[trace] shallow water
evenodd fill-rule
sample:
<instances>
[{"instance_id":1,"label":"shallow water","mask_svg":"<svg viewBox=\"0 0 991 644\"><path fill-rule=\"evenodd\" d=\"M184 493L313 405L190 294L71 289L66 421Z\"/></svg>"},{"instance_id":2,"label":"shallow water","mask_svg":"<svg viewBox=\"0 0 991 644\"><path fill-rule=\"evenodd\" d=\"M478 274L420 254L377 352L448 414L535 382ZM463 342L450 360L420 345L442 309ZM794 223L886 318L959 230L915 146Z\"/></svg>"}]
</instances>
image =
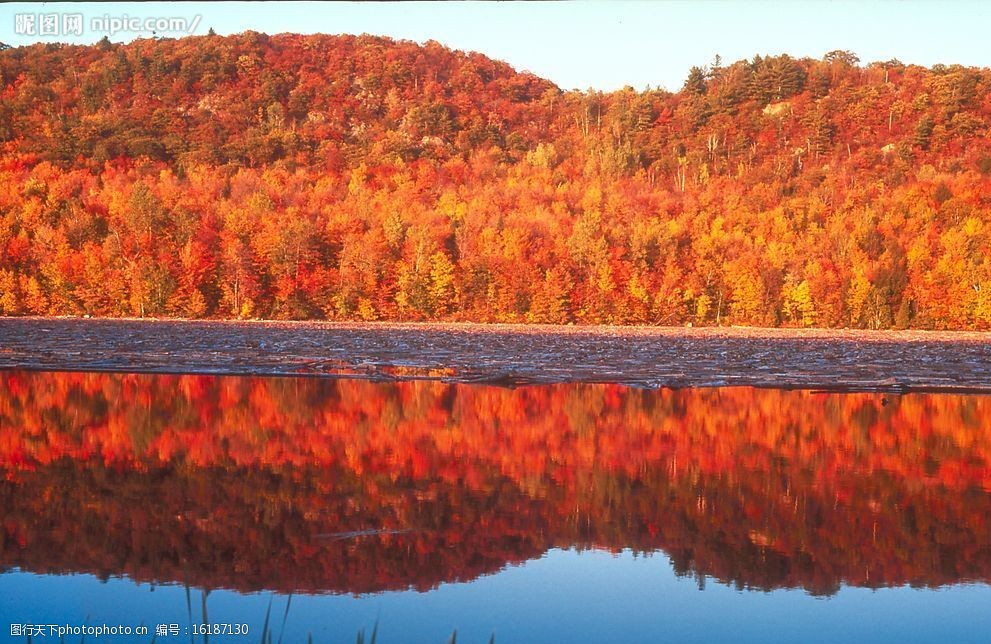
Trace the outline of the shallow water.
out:
<instances>
[{"instance_id":1,"label":"shallow water","mask_svg":"<svg viewBox=\"0 0 991 644\"><path fill-rule=\"evenodd\" d=\"M991 393L991 334L979 332L838 330L834 329L700 328L458 324L196 321L0 317L0 369L248 375L282 375L367 379L379 381L425 380L510 386L575 382L618 383L644 388L740 386L857 391Z\"/></svg>"},{"instance_id":2,"label":"shallow water","mask_svg":"<svg viewBox=\"0 0 991 644\"><path fill-rule=\"evenodd\" d=\"M562 384L507 388L428 381L387 382L324 379L0 371L0 507L4 507L0 553L0 614L7 623L177 625L185 642L192 623L215 623L248 624L249 636L212 636L213 641L259 641L268 610L270 629L285 641L348 641L379 624L379 641L444 641L458 628L458 641L499 641L812 640L986 641L991 622L991 396L955 394L832 393L744 388L643 390L616 385Z\"/></svg>"}]
</instances>

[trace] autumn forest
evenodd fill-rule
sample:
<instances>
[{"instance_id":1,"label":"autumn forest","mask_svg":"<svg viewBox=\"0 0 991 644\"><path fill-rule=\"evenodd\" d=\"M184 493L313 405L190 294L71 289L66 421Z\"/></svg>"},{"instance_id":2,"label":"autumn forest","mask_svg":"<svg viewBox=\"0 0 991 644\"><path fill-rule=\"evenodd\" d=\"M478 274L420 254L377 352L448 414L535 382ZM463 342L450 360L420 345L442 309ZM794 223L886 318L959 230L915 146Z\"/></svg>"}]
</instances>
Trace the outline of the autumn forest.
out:
<instances>
[{"instance_id":1,"label":"autumn forest","mask_svg":"<svg viewBox=\"0 0 991 644\"><path fill-rule=\"evenodd\" d=\"M891 61L863 65L852 52L835 51L818 60L773 56L727 63L717 59L692 69L680 90L568 91L479 54L371 37L245 34L82 46L42 44L0 50L0 315L47 315L709 325L991 329L991 70L948 65L924 68Z\"/></svg>"}]
</instances>

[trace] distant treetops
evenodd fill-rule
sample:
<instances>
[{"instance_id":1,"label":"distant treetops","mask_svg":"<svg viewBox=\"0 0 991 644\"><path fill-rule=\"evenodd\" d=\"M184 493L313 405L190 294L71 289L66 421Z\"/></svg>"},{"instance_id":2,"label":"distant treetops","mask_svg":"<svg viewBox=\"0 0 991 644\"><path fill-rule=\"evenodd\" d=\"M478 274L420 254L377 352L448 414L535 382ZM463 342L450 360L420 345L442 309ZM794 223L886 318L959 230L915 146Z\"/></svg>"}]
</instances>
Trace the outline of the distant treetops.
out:
<instances>
[{"instance_id":1,"label":"distant treetops","mask_svg":"<svg viewBox=\"0 0 991 644\"><path fill-rule=\"evenodd\" d=\"M855 55L838 50L817 61L779 56L692 68L681 91L563 92L551 83L478 54L371 37L246 34L75 46L44 44L0 50L0 314L508 321L544 323L733 324L886 328L991 328L991 71L957 66L916 67L893 61L860 66Z\"/></svg>"}]
</instances>

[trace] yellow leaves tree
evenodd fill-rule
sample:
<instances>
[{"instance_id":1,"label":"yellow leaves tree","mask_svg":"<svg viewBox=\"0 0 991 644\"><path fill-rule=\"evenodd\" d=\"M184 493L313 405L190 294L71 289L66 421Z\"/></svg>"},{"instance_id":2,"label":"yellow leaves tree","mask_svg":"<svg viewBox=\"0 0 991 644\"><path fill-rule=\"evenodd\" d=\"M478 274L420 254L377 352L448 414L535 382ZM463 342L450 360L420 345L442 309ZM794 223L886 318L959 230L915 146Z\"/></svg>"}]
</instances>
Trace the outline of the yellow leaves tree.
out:
<instances>
[{"instance_id":1,"label":"yellow leaves tree","mask_svg":"<svg viewBox=\"0 0 991 644\"><path fill-rule=\"evenodd\" d=\"M785 318L800 326L807 327L816 326L816 311L808 281L803 280L796 285L789 284L784 287L783 294L784 298L783 311Z\"/></svg>"},{"instance_id":2,"label":"yellow leaves tree","mask_svg":"<svg viewBox=\"0 0 991 644\"><path fill-rule=\"evenodd\" d=\"M566 324L573 321L571 309L571 293L573 286L571 278L567 271L558 265L545 271L544 280L536 290L527 317L527 321L533 323Z\"/></svg>"},{"instance_id":3,"label":"yellow leaves tree","mask_svg":"<svg viewBox=\"0 0 991 644\"><path fill-rule=\"evenodd\" d=\"M444 252L438 251L431 256L430 263L430 279L428 290L433 314L439 316L446 316L456 307L455 273L455 266Z\"/></svg>"},{"instance_id":4,"label":"yellow leaves tree","mask_svg":"<svg viewBox=\"0 0 991 644\"><path fill-rule=\"evenodd\" d=\"M763 304L763 282L759 275L750 272L740 275L731 281L732 299L730 308L733 321L738 323L753 324L760 324L764 309Z\"/></svg>"},{"instance_id":5,"label":"yellow leaves tree","mask_svg":"<svg viewBox=\"0 0 991 644\"><path fill-rule=\"evenodd\" d=\"M624 317L624 321L638 324L642 324L648 322L649 308L651 297L648 288L648 284L644 276L634 272L627 283L627 292L630 297L630 306Z\"/></svg>"},{"instance_id":6,"label":"yellow leaves tree","mask_svg":"<svg viewBox=\"0 0 991 644\"><path fill-rule=\"evenodd\" d=\"M20 308L17 295L17 276L12 270L0 270L0 315L8 315L15 314L20 312Z\"/></svg>"},{"instance_id":7,"label":"yellow leaves tree","mask_svg":"<svg viewBox=\"0 0 991 644\"><path fill-rule=\"evenodd\" d=\"M730 292L729 312L732 322L739 324L758 325L764 323L764 318L767 313L767 308L765 300L765 285L764 280L757 267L752 265L750 257L728 264L725 271L725 280Z\"/></svg>"},{"instance_id":8,"label":"yellow leaves tree","mask_svg":"<svg viewBox=\"0 0 991 644\"><path fill-rule=\"evenodd\" d=\"M851 326L858 326L863 315L866 309L866 306L871 289L871 284L863 272L859 271L854 274L847 292L847 308L849 315L849 321Z\"/></svg>"}]
</instances>

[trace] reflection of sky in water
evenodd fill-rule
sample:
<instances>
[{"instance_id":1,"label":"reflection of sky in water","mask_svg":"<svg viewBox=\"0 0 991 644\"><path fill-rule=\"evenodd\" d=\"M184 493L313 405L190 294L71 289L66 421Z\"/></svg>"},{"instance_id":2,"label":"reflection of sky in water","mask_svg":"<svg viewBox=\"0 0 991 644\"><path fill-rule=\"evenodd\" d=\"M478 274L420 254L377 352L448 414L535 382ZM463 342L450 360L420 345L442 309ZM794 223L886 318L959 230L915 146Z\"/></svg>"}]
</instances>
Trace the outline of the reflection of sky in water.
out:
<instances>
[{"instance_id":1,"label":"reflection of sky in water","mask_svg":"<svg viewBox=\"0 0 991 644\"><path fill-rule=\"evenodd\" d=\"M701 592L697 580L674 575L669 559L662 554L647 557L598 551L584 552L553 550L544 557L465 584L445 584L432 592L389 592L365 596L292 596L283 642L302 642L310 632L316 642L353 642L356 633L379 622L380 642L443 642L456 627L459 642L486 642L494 631L498 642L776 641L831 642L862 640L909 642L956 641L987 641L991 634L991 586L962 585L933 590L902 588L876 590L844 587L834 597L816 598L801 590L741 591L709 580ZM152 587L114 578L104 583L89 575L45 576L12 572L0 576L0 632L6 637L8 622L33 620L46 623L91 624L188 623L185 588L177 586ZM207 609L211 622L247 622L252 630L249 638L217 637L214 641L257 641L272 595L214 591L208 596ZM270 619L278 639L287 600L285 595L274 595ZM199 619L202 593L194 589L191 595L194 619ZM187 636L159 641L189 641Z\"/></svg>"}]
</instances>

